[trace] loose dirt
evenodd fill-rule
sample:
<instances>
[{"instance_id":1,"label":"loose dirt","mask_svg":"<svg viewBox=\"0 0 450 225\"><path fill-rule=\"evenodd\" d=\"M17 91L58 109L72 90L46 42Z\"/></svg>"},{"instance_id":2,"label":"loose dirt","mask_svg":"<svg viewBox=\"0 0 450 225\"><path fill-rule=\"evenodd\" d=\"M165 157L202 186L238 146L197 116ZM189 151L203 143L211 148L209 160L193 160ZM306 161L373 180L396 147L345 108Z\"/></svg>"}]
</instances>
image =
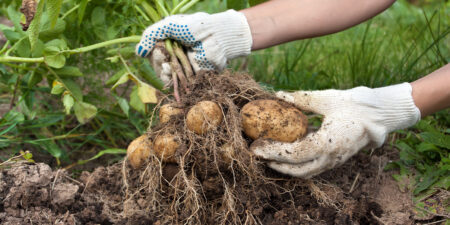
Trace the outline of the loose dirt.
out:
<instances>
[{"instance_id":1,"label":"loose dirt","mask_svg":"<svg viewBox=\"0 0 450 225\"><path fill-rule=\"evenodd\" d=\"M382 170L389 159L381 148L378 155L370 156L362 152L342 166L321 175L311 180L300 180L282 176L273 184L257 187L241 187L242 189L251 188L268 204L261 206L248 205L242 209L245 213L252 214L254 221L260 224L398 224L413 224L411 195L401 192L391 175ZM92 172L85 172L77 179L71 178L67 171L61 170L53 171L47 164L27 164L21 163L0 171L0 224L170 224L166 221L174 220L170 216L146 214L147 209L141 207L147 204L145 199L127 200L122 174L122 164L117 164L110 167L99 167ZM206 193L213 195L224 191L218 189L214 178L202 182ZM168 166L164 172L165 176L172 177L178 168L174 166ZM280 194L275 184L291 187ZM238 199L244 202L249 201L248 196L242 195ZM211 223L216 219L216 215L211 215ZM129 215L130 210L135 213Z\"/></svg>"}]
</instances>

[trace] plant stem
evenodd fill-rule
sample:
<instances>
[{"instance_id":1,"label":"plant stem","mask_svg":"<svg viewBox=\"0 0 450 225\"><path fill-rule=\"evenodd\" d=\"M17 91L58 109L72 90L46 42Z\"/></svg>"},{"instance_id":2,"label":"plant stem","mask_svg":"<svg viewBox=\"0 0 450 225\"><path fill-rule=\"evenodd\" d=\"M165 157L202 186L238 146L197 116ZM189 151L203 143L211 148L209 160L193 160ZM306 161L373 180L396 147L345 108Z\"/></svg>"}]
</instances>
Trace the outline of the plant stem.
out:
<instances>
[{"instance_id":1,"label":"plant stem","mask_svg":"<svg viewBox=\"0 0 450 225\"><path fill-rule=\"evenodd\" d=\"M62 51L61 53L77 54L86 52L111 45L122 43L135 43L139 42L141 37L139 36L129 36L131 37L120 38L103 42L88 46L75 49ZM4 57L0 57L0 63L9 62L35 63L40 63L44 62L44 57L32 58L27 58L8 56L2 56Z\"/></svg>"},{"instance_id":2,"label":"plant stem","mask_svg":"<svg viewBox=\"0 0 450 225\"><path fill-rule=\"evenodd\" d=\"M88 46L80 48L70 50L62 51L62 53L65 53L74 54L87 52L92 50L104 47L115 44L124 43L136 43L140 41L141 37L139 36L129 36L131 37L120 38L103 42Z\"/></svg>"},{"instance_id":3,"label":"plant stem","mask_svg":"<svg viewBox=\"0 0 450 225\"><path fill-rule=\"evenodd\" d=\"M166 42L166 48L168 51L170 55L171 65L172 71L173 71L177 74L178 78L180 81L181 85L185 91L185 93L188 93L189 92L188 87L188 83L185 75L180 64L173 48L173 45L171 41L172 40L166 39L165 44Z\"/></svg>"},{"instance_id":4,"label":"plant stem","mask_svg":"<svg viewBox=\"0 0 450 225\"><path fill-rule=\"evenodd\" d=\"M179 46L177 42L175 42L174 47L175 54L178 58L181 63L182 66L188 80L192 79L193 75L194 77L194 73L193 71L189 60L181 46Z\"/></svg>"},{"instance_id":5,"label":"plant stem","mask_svg":"<svg viewBox=\"0 0 450 225\"><path fill-rule=\"evenodd\" d=\"M157 8L157 9L159 13L159 15L163 16L164 17L170 16L169 15L169 13L164 6L164 2L161 0L157 0L155 1Z\"/></svg>"},{"instance_id":6,"label":"plant stem","mask_svg":"<svg viewBox=\"0 0 450 225\"><path fill-rule=\"evenodd\" d=\"M0 51L0 55L4 53L5 52L7 48L10 43L10 41L8 40Z\"/></svg>"},{"instance_id":7,"label":"plant stem","mask_svg":"<svg viewBox=\"0 0 450 225\"><path fill-rule=\"evenodd\" d=\"M40 63L44 62L44 58L43 57L35 58L25 58L19 57L7 56L3 56L5 57L0 57L0 63L9 62L14 62L31 63Z\"/></svg>"},{"instance_id":8,"label":"plant stem","mask_svg":"<svg viewBox=\"0 0 450 225\"><path fill-rule=\"evenodd\" d=\"M192 1L188 3L188 4L181 8L179 12L182 13L186 12L188 10L198 2L200 0L192 0Z\"/></svg>"},{"instance_id":9,"label":"plant stem","mask_svg":"<svg viewBox=\"0 0 450 225\"><path fill-rule=\"evenodd\" d=\"M80 4L78 4L72 8L65 13L61 18L63 21L65 18L66 17L70 14L76 10L80 7Z\"/></svg>"},{"instance_id":10,"label":"plant stem","mask_svg":"<svg viewBox=\"0 0 450 225\"><path fill-rule=\"evenodd\" d=\"M155 22L153 21L147 16L145 12L143 12L141 8L137 5L135 5L135 9L139 12L138 13L142 15L146 21L149 21L153 23Z\"/></svg>"},{"instance_id":11,"label":"plant stem","mask_svg":"<svg viewBox=\"0 0 450 225\"><path fill-rule=\"evenodd\" d=\"M179 3L179 4L175 6L173 10L170 12L170 16L171 15L177 14L182 7L187 4L190 0L183 0L183 1Z\"/></svg>"},{"instance_id":12,"label":"plant stem","mask_svg":"<svg viewBox=\"0 0 450 225\"><path fill-rule=\"evenodd\" d=\"M161 20L161 16L155 11L151 5L145 1L142 1L141 4L144 9L146 12L150 17L153 21L153 22L157 22L157 21Z\"/></svg>"}]
</instances>

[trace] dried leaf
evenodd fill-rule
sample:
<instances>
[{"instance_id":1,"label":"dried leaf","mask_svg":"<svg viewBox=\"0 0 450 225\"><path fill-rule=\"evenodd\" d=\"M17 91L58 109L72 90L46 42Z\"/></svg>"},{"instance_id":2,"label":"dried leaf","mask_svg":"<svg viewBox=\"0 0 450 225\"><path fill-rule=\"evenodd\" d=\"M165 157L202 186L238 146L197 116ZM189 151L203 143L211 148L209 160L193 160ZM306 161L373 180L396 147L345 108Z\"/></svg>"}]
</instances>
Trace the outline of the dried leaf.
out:
<instances>
[{"instance_id":1,"label":"dried leaf","mask_svg":"<svg viewBox=\"0 0 450 225\"><path fill-rule=\"evenodd\" d=\"M27 31L36 13L37 0L23 0L22 3L20 10L25 16L26 20L26 23L21 23L23 31Z\"/></svg>"}]
</instances>

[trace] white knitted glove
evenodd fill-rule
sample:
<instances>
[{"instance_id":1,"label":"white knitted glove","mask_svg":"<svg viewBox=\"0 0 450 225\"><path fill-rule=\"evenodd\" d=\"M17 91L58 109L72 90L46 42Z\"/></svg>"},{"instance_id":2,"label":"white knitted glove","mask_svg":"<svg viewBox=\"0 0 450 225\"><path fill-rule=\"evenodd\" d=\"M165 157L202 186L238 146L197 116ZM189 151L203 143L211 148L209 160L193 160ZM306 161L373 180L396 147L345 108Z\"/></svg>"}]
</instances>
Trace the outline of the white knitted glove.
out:
<instances>
[{"instance_id":1,"label":"white knitted glove","mask_svg":"<svg viewBox=\"0 0 450 225\"><path fill-rule=\"evenodd\" d=\"M197 13L190 15L176 15L168 17L159 22L154 24L146 29L142 36L140 43L136 47L136 54L145 58L151 52L156 42L168 38L176 40L189 47L188 56L195 71L203 70L223 70L229 59L250 54L252 43L252 38L249 26L246 17L241 13L233 10L229 10L218 14Z\"/></svg>"},{"instance_id":2,"label":"white knitted glove","mask_svg":"<svg viewBox=\"0 0 450 225\"><path fill-rule=\"evenodd\" d=\"M252 144L251 149L259 157L269 160L268 165L272 168L282 173L298 177L309 178L343 163L361 149L367 146L380 147L384 142L388 134L395 130L409 127L417 123L420 118L420 111L415 105L412 98L412 88L409 82L397 85L373 89L365 87L359 87L348 90L300 91L292 93L278 92L277 96L295 104L300 109L324 115L322 126L317 132L311 133L305 137L293 143L283 143L266 140L258 140Z\"/></svg>"}]
</instances>

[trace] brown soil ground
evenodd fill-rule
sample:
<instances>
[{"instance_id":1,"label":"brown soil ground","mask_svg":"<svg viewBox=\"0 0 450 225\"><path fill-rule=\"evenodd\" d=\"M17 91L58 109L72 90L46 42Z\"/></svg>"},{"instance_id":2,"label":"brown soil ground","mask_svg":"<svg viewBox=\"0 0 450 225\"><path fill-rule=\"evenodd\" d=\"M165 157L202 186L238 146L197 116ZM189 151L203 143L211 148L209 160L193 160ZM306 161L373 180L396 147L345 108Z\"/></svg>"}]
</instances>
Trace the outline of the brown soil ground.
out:
<instances>
[{"instance_id":1,"label":"brown soil ground","mask_svg":"<svg viewBox=\"0 0 450 225\"><path fill-rule=\"evenodd\" d=\"M258 187L262 198L270 198L270 204L263 207L255 208L250 205L244 211L251 210L255 221L262 224L413 224L412 202L410 194L401 192L389 173L383 171L384 166L393 156L389 157L388 150L376 150L377 155L359 154L340 167L325 173L311 180L303 180L304 186L297 185L281 194L274 190L271 194L266 187ZM53 171L48 165L40 163L36 164L18 163L9 168L2 169L0 173L0 224L167 224L163 221L171 221L163 215L146 215L137 213L133 216L124 217L127 211L139 209L145 200L126 201L122 176L122 164L118 164L108 167L99 167L92 172L83 172L79 179L74 179L64 170ZM284 178L277 182L290 182L298 184L297 179L280 176ZM210 183L202 186L211 188L210 192L216 188L212 179ZM241 201L245 201L246 196L239 196Z\"/></svg>"}]
</instances>

